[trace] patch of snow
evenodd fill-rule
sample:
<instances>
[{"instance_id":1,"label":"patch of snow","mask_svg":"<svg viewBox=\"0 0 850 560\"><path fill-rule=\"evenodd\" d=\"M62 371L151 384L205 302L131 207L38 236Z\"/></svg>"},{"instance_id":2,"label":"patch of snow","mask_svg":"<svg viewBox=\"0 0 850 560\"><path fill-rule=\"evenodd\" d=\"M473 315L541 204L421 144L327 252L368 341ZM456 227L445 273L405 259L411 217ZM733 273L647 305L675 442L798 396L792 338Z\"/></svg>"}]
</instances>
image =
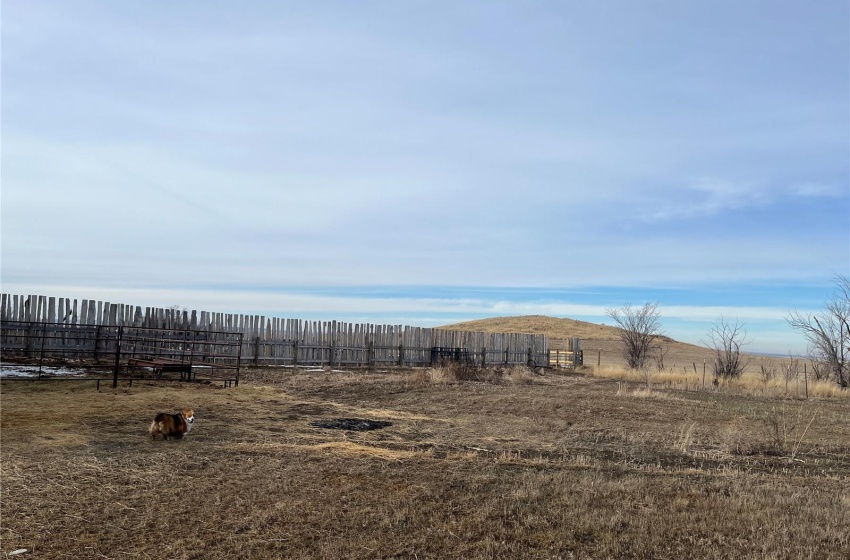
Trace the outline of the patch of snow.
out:
<instances>
[{"instance_id":1,"label":"patch of snow","mask_svg":"<svg viewBox=\"0 0 850 560\"><path fill-rule=\"evenodd\" d=\"M41 371L41 376L80 376L86 373L83 369L60 366L61 367L42 366L40 372L38 365L8 364L0 364L0 378L15 377L21 377L34 378L39 376Z\"/></svg>"}]
</instances>

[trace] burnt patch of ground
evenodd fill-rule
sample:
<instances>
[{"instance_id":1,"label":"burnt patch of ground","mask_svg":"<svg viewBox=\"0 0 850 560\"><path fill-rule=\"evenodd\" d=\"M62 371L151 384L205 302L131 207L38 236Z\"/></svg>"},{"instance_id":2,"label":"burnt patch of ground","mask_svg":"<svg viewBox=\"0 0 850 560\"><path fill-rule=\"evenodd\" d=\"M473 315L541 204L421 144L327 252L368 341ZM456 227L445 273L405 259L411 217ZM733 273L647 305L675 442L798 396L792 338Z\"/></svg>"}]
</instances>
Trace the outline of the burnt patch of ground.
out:
<instances>
[{"instance_id":1,"label":"burnt patch of ground","mask_svg":"<svg viewBox=\"0 0 850 560\"><path fill-rule=\"evenodd\" d=\"M392 423L387 421L373 420L353 418L333 418L324 420L310 422L310 426L317 428L364 432L369 431L382 429L392 425Z\"/></svg>"}]
</instances>

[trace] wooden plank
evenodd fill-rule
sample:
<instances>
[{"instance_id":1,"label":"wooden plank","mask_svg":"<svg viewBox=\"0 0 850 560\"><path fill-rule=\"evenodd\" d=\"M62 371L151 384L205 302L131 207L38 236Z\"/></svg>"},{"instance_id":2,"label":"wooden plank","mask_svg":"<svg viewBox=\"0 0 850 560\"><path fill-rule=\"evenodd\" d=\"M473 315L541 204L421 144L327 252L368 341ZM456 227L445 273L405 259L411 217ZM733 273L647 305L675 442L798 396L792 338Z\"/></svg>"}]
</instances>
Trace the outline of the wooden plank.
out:
<instances>
[{"instance_id":1,"label":"wooden plank","mask_svg":"<svg viewBox=\"0 0 850 560\"><path fill-rule=\"evenodd\" d=\"M326 363L330 358L336 363L361 363L374 359L378 363L390 363L401 359L407 364L418 364L430 358L430 347L464 348L484 363L522 363L531 355L536 361L545 360L551 345L548 336L528 333L483 333L475 331L456 331L401 325L381 325L340 321L313 321L256 315L226 314L184 309L145 308L144 315L141 307L93 300L81 300L81 306L77 315L78 300L74 300L72 308L71 299L36 295L27 296L3 293L0 302L0 319L60 322L71 324L143 326L157 328L227 331L243 332L246 347L258 338L261 342L259 355L265 363L293 363L293 342L299 342L298 353L309 363ZM577 350L579 343L578 339L564 340L563 349ZM562 359L555 353L555 363ZM369 348L376 351L370 355Z\"/></svg>"}]
</instances>

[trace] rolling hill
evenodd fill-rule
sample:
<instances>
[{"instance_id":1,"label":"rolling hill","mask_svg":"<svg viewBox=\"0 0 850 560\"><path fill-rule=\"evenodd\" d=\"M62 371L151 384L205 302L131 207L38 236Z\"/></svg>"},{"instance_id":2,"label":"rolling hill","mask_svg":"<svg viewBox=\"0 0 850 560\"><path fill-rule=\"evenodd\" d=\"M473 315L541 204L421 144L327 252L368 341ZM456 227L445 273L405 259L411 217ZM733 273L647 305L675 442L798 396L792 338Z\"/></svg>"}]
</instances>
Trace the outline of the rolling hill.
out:
<instances>
[{"instance_id":1,"label":"rolling hill","mask_svg":"<svg viewBox=\"0 0 850 560\"><path fill-rule=\"evenodd\" d=\"M625 365L618 328L611 326L570 319L538 315L498 317L463 322L439 327L448 330L462 330L491 333L527 333L548 335L551 349L565 348L565 339L580 337L586 365L605 365L620 366ZM663 335L661 339L666 353L664 359L665 368L693 370L701 373L705 362L710 372L714 357L714 351L708 348L678 341ZM753 370L763 357L751 356L748 370Z\"/></svg>"},{"instance_id":2,"label":"rolling hill","mask_svg":"<svg viewBox=\"0 0 850 560\"><path fill-rule=\"evenodd\" d=\"M619 341L619 329L612 326L581 321L568 318L560 318L538 315L499 317L463 322L445 326L439 328L450 330L464 330L491 333L519 333L544 334L554 340L577 337L583 340L592 341ZM681 344L666 336L661 336L663 342Z\"/></svg>"}]
</instances>

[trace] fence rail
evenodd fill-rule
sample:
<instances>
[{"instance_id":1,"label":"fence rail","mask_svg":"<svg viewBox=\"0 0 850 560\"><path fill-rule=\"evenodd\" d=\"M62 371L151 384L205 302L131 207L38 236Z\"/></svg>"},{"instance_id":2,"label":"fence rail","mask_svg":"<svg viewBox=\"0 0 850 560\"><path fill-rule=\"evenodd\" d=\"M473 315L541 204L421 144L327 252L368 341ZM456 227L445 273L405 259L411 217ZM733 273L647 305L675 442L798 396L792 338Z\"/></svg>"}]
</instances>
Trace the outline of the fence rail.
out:
<instances>
[{"instance_id":1,"label":"fence rail","mask_svg":"<svg viewBox=\"0 0 850 560\"><path fill-rule=\"evenodd\" d=\"M17 367L15 362L20 361L27 363L37 362L40 377L44 365L72 363L87 370L109 370L115 387L119 377L132 379L145 376L142 372L151 372L158 377L167 372L179 372L181 380L220 380L227 386L233 383L238 384L241 361L242 333L185 330L127 326L94 326L5 320L0 323L0 345L3 355L0 370Z\"/></svg>"},{"instance_id":2,"label":"fence rail","mask_svg":"<svg viewBox=\"0 0 850 560\"><path fill-rule=\"evenodd\" d=\"M293 319L168 308L145 307L91 300L1 293L0 298L0 321L42 323L72 326L81 329L95 329L99 327L128 327L199 332L232 332L242 334L241 357L249 365L356 366L421 366L431 364L433 348L456 348L465 351L474 363L483 365L516 364L549 365L549 338L545 335L505 333L500 334L395 325L386 325ZM79 340L71 343L51 339L51 344L82 344ZM574 338L570 346L579 344Z\"/></svg>"}]
</instances>

